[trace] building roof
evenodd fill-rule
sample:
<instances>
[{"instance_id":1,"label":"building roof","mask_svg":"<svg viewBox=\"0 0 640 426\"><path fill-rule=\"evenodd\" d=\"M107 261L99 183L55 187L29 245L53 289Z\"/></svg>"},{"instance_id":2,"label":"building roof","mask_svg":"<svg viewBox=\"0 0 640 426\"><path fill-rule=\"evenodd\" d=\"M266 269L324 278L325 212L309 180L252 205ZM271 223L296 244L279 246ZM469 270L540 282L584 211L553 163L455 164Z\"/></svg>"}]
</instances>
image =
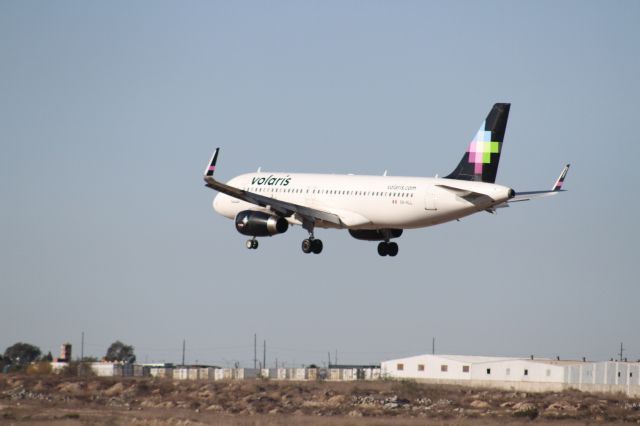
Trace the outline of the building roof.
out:
<instances>
[{"instance_id":1,"label":"building roof","mask_svg":"<svg viewBox=\"0 0 640 426\"><path fill-rule=\"evenodd\" d=\"M391 362L395 361L419 358L434 358L450 360L455 362L472 364L476 363L493 362L511 360L516 360L521 358L497 357L483 356L461 355L435 354L421 354L423 355L418 355L401 358L393 359L384 362Z\"/></svg>"},{"instance_id":2,"label":"building roof","mask_svg":"<svg viewBox=\"0 0 640 426\"><path fill-rule=\"evenodd\" d=\"M370 364L372 365L366 364L329 364L328 368L331 369L375 369L380 368L380 364Z\"/></svg>"},{"instance_id":3,"label":"building roof","mask_svg":"<svg viewBox=\"0 0 640 426\"><path fill-rule=\"evenodd\" d=\"M478 363L493 362L511 360L515 360L519 358L502 357L480 356L458 355L433 355L435 356L463 363Z\"/></svg>"},{"instance_id":4,"label":"building roof","mask_svg":"<svg viewBox=\"0 0 640 426\"><path fill-rule=\"evenodd\" d=\"M384 361L382 362L395 362L405 360L420 358L435 358L449 360L456 362L463 363L472 364L491 363L509 361L519 361L533 363L540 363L549 365L564 366L583 364L588 361L578 360L561 360L549 358L514 357L477 356L473 355L429 354L421 354L402 358L398 358ZM606 362L604 361L589 361L590 363L597 362Z\"/></svg>"}]
</instances>

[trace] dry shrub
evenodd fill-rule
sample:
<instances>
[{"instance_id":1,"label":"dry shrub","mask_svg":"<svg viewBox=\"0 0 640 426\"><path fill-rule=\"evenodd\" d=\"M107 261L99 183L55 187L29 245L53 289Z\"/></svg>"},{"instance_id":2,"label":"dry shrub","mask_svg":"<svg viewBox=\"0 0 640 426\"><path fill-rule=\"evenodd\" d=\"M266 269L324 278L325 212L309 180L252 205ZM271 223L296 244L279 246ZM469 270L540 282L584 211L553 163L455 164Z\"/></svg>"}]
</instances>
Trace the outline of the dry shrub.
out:
<instances>
[{"instance_id":1,"label":"dry shrub","mask_svg":"<svg viewBox=\"0 0 640 426\"><path fill-rule=\"evenodd\" d=\"M88 364L77 361L70 361L66 367L61 370L60 375L63 377L80 377L78 376L89 378L95 377L95 374L91 368Z\"/></svg>"},{"instance_id":2,"label":"dry shrub","mask_svg":"<svg viewBox=\"0 0 640 426\"><path fill-rule=\"evenodd\" d=\"M168 395L174 391L174 385L172 381L167 379L160 379L162 380L158 380L156 390L161 396L165 396Z\"/></svg>"},{"instance_id":3,"label":"dry shrub","mask_svg":"<svg viewBox=\"0 0 640 426\"><path fill-rule=\"evenodd\" d=\"M396 382L392 387L392 391L397 394L398 398L406 399L411 401L423 395L423 387L416 382L412 380L405 380L407 379Z\"/></svg>"},{"instance_id":4,"label":"dry shrub","mask_svg":"<svg viewBox=\"0 0 640 426\"><path fill-rule=\"evenodd\" d=\"M531 404L528 404L525 406L522 407L524 408L514 411L512 415L515 417L525 417L531 419L529 420L534 420L539 415L539 411L535 405Z\"/></svg>"},{"instance_id":5,"label":"dry shrub","mask_svg":"<svg viewBox=\"0 0 640 426\"><path fill-rule=\"evenodd\" d=\"M39 362L28 365L26 369L26 375L44 375L52 373L51 363L44 361L43 362Z\"/></svg>"},{"instance_id":6,"label":"dry shrub","mask_svg":"<svg viewBox=\"0 0 640 426\"><path fill-rule=\"evenodd\" d=\"M148 396L151 392L151 388L148 381L146 380L141 380L136 383L135 391L136 389L136 394L139 396Z\"/></svg>"}]
</instances>

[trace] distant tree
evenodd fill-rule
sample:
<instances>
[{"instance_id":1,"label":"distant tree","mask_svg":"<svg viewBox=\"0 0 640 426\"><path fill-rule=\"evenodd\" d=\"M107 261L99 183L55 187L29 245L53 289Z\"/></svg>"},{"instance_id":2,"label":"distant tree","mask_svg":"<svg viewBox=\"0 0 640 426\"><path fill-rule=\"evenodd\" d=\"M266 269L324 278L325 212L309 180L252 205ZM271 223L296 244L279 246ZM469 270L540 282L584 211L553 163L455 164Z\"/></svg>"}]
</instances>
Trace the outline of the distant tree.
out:
<instances>
[{"instance_id":1,"label":"distant tree","mask_svg":"<svg viewBox=\"0 0 640 426\"><path fill-rule=\"evenodd\" d=\"M44 361L51 362L53 361L53 357L51 351L50 351L41 359Z\"/></svg>"},{"instance_id":2,"label":"distant tree","mask_svg":"<svg viewBox=\"0 0 640 426\"><path fill-rule=\"evenodd\" d=\"M112 343L108 349L105 358L108 361L117 361L129 363L133 363L136 359L133 346L127 345L119 341L115 341L117 342Z\"/></svg>"},{"instance_id":3,"label":"distant tree","mask_svg":"<svg viewBox=\"0 0 640 426\"><path fill-rule=\"evenodd\" d=\"M41 354L41 352L39 348L33 345L25 343L20 342L11 346L6 349L4 354L5 362L8 360L10 364L21 366L26 365L38 359Z\"/></svg>"}]
</instances>

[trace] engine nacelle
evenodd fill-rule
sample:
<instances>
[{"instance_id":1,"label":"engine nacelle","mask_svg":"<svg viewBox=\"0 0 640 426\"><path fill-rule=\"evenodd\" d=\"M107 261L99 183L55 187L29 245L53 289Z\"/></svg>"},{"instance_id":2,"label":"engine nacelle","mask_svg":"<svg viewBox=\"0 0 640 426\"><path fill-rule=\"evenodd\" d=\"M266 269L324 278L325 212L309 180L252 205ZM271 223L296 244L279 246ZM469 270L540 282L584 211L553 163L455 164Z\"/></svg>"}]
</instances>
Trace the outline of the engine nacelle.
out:
<instances>
[{"instance_id":1,"label":"engine nacelle","mask_svg":"<svg viewBox=\"0 0 640 426\"><path fill-rule=\"evenodd\" d=\"M270 236L283 233L287 231L289 225L286 219L282 217L271 215L265 212L246 210L238 213L235 219L235 225L238 232L248 236L259 237Z\"/></svg>"},{"instance_id":2,"label":"engine nacelle","mask_svg":"<svg viewBox=\"0 0 640 426\"><path fill-rule=\"evenodd\" d=\"M401 237L403 230L401 229L388 229L366 230L351 230L350 228L349 232L351 236L355 238L360 240L375 241L384 241L388 239Z\"/></svg>"}]
</instances>

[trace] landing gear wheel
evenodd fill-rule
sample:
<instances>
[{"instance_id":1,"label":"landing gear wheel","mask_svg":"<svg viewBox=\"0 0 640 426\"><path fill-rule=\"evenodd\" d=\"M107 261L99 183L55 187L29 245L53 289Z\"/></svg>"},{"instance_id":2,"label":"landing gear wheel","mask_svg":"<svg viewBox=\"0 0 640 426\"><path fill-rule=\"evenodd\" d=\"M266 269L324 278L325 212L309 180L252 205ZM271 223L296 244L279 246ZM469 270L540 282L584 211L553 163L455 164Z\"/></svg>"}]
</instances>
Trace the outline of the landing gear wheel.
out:
<instances>
[{"instance_id":1,"label":"landing gear wheel","mask_svg":"<svg viewBox=\"0 0 640 426\"><path fill-rule=\"evenodd\" d=\"M323 244L321 240L317 239L313 239L311 243L311 249L314 254L319 254L321 253L323 248Z\"/></svg>"},{"instance_id":2,"label":"landing gear wheel","mask_svg":"<svg viewBox=\"0 0 640 426\"><path fill-rule=\"evenodd\" d=\"M387 242L380 242L378 245L378 254L381 256L386 256L389 254Z\"/></svg>"},{"instance_id":3,"label":"landing gear wheel","mask_svg":"<svg viewBox=\"0 0 640 426\"><path fill-rule=\"evenodd\" d=\"M302 243L302 251L306 254L310 253L312 250L313 243L312 240L308 239L304 239Z\"/></svg>"},{"instance_id":4,"label":"landing gear wheel","mask_svg":"<svg viewBox=\"0 0 640 426\"><path fill-rule=\"evenodd\" d=\"M393 242L387 244L388 255L393 257L397 255L399 250L398 245L397 243Z\"/></svg>"},{"instance_id":5,"label":"landing gear wheel","mask_svg":"<svg viewBox=\"0 0 640 426\"><path fill-rule=\"evenodd\" d=\"M246 248L249 249L257 249L258 247L258 241L255 239L251 239L246 241Z\"/></svg>"}]
</instances>

